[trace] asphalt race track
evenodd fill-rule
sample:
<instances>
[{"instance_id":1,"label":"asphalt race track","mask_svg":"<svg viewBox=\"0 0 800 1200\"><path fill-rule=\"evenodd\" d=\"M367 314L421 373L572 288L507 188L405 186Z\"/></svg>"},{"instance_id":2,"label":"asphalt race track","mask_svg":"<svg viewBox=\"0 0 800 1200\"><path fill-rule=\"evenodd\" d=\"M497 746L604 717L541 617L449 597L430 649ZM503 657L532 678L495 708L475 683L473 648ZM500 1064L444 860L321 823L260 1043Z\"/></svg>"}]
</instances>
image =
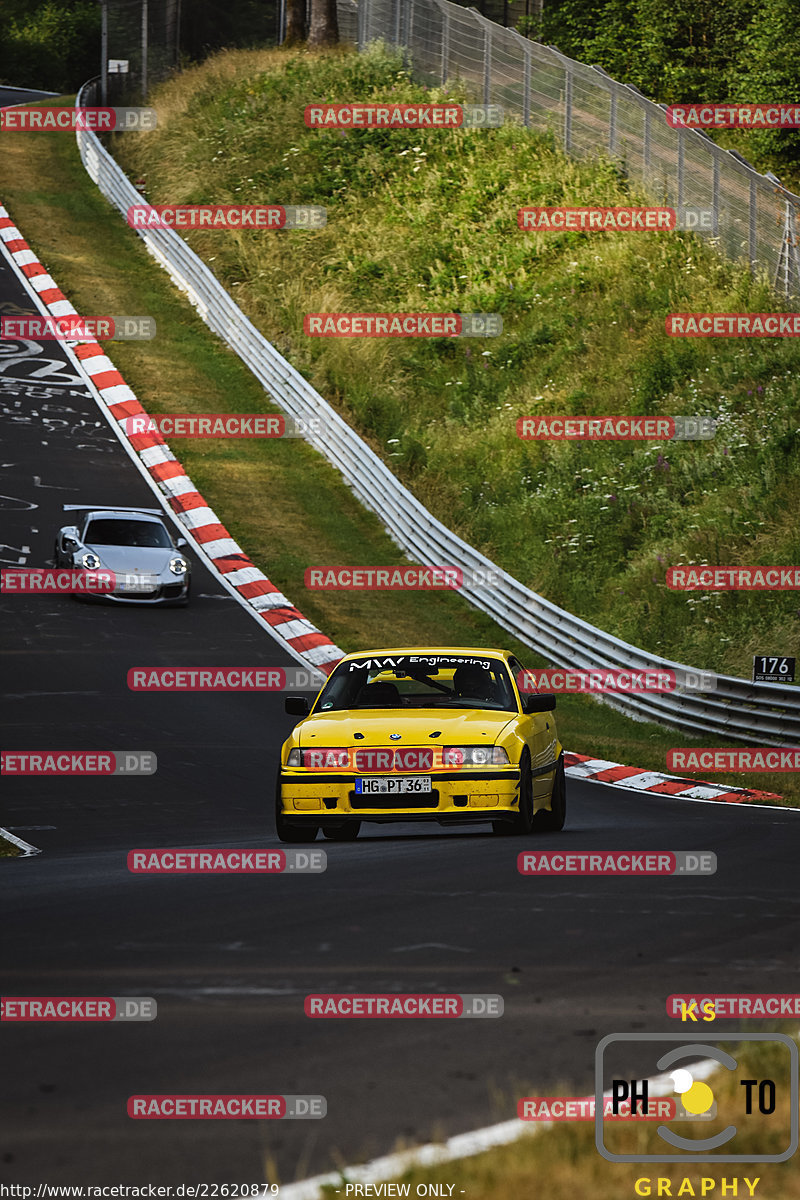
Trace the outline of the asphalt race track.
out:
<instances>
[{"instance_id":1,"label":"asphalt race track","mask_svg":"<svg viewBox=\"0 0 800 1200\"><path fill-rule=\"evenodd\" d=\"M594 1046L609 1031L679 1031L664 1015L667 995L704 987L734 992L796 991L798 813L632 795L602 785L570 782L567 830L534 840L537 848L714 850L719 873L705 878L530 879L516 873L516 853L535 843L495 837L484 826L462 833L417 826L369 827L356 844L316 843L329 854L326 875L157 878L127 873L126 852L143 847L274 847L273 782L280 743L292 726L280 695L234 693L134 694L125 686L130 666L293 666L272 639L195 561L193 602L188 609L142 610L82 604L61 596L3 596L4 749L139 749L157 752L158 774L129 779L3 779L0 823L43 851L37 857L0 861L3 952L0 991L7 996L153 995L160 1011L150 1024L3 1024L0 1028L0 1173L8 1183L38 1181L63 1184L285 1182L437 1136L466 1131L515 1115L517 1096L566 1084L574 1095L592 1092ZM0 343L2 566L48 564L63 502L154 504L153 497L56 343ZM505 996L505 1016L498 1020L314 1021L303 1016L303 997L308 991L491 992ZM166 1093L314 1093L328 1098L324 1121L133 1121L125 1113L129 1094ZM18 281L3 259L0 265L0 312L31 310ZM631 1052L631 1067L651 1067Z\"/></svg>"}]
</instances>

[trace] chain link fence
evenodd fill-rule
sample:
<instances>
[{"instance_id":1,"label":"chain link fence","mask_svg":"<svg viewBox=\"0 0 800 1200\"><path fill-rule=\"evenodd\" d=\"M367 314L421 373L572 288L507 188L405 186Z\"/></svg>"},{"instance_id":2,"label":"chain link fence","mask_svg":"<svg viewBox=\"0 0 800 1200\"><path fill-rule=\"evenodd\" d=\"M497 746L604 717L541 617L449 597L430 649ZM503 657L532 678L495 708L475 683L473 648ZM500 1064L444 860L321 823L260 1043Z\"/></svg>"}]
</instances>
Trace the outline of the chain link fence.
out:
<instances>
[{"instance_id":1,"label":"chain link fence","mask_svg":"<svg viewBox=\"0 0 800 1200\"><path fill-rule=\"evenodd\" d=\"M376 39L406 51L415 76L430 84L463 81L486 103L500 104L526 126L551 133L566 152L579 158L604 152L623 163L628 177L658 202L676 209L698 209L710 212L709 227L696 229L730 259L747 261L753 273L764 274L792 311L800 308L800 264L796 228L800 198L782 187L775 176L760 174L736 152L721 149L702 131L674 129L667 124L664 106L648 101L636 88L616 82L599 67L590 67L489 20L476 10L443 0L359 0L358 48Z\"/></svg>"},{"instance_id":2,"label":"chain link fence","mask_svg":"<svg viewBox=\"0 0 800 1200\"><path fill-rule=\"evenodd\" d=\"M166 78L178 67L201 59L222 48L276 44L281 0L101 0L103 50L100 59L109 65L105 78L101 78L100 101L113 105L141 104L150 87ZM355 32L354 16L349 23Z\"/></svg>"}]
</instances>

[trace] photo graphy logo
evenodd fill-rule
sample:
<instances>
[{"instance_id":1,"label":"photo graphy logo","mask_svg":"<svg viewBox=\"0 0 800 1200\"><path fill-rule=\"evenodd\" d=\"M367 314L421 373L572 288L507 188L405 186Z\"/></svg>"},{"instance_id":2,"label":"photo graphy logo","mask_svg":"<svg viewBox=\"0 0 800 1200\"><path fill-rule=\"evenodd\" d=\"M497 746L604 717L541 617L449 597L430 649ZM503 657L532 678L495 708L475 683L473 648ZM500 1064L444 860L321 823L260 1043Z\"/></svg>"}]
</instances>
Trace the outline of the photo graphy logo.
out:
<instances>
[{"instance_id":1,"label":"photo graphy logo","mask_svg":"<svg viewBox=\"0 0 800 1200\"><path fill-rule=\"evenodd\" d=\"M776 1033L727 1033L724 1038L709 1038L709 1029L702 1034L616 1033L604 1037L597 1046L595 1058L595 1139L598 1152L610 1162L784 1162L798 1149L798 1049L791 1037ZM672 1091L679 1099L686 1116L678 1115L673 1122L657 1125L647 1143L653 1149L647 1153L631 1153L615 1137L613 1124L604 1120L603 1096L609 1082L613 1108L627 1102L633 1111L648 1112L653 1096ZM715 1087L721 1088L727 1125L705 1137L685 1135L698 1132L698 1125L683 1127L684 1120L704 1122L717 1113ZM770 1048L770 1077L754 1078L747 1066L746 1052L762 1045ZM650 1064L642 1075L632 1078L622 1065L635 1047ZM769 1124L772 1152L754 1153L753 1139L763 1132L763 1116L775 1117ZM740 1047L740 1059L729 1052L729 1046Z\"/></svg>"}]
</instances>

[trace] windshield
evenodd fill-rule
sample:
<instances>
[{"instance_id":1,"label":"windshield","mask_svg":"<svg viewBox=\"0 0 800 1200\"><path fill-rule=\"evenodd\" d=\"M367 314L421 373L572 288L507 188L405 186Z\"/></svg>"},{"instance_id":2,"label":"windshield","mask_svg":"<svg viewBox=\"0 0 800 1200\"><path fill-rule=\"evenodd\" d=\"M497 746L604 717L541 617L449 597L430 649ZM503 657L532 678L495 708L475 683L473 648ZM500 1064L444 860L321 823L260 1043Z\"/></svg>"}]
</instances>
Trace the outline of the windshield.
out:
<instances>
[{"instance_id":1,"label":"windshield","mask_svg":"<svg viewBox=\"0 0 800 1200\"><path fill-rule=\"evenodd\" d=\"M105 518L92 520L88 526L84 540L86 544L104 546L124 546L154 548L169 548L172 544L165 528L159 522L147 522L133 519Z\"/></svg>"},{"instance_id":2,"label":"windshield","mask_svg":"<svg viewBox=\"0 0 800 1200\"><path fill-rule=\"evenodd\" d=\"M333 672L320 697L314 712L324 712L351 709L392 709L469 708L519 711L505 664L500 659L453 655L397 655L379 658L369 657L340 664Z\"/></svg>"}]
</instances>

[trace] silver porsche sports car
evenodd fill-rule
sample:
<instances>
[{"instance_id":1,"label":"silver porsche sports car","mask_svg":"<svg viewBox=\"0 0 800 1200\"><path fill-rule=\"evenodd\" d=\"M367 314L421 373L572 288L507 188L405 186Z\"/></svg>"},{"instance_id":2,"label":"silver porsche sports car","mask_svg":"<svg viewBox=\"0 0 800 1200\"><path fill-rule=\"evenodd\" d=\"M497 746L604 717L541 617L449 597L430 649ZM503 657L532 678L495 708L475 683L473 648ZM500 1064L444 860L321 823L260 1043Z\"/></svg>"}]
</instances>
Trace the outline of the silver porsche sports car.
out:
<instances>
[{"instance_id":1,"label":"silver porsche sports car","mask_svg":"<svg viewBox=\"0 0 800 1200\"><path fill-rule=\"evenodd\" d=\"M115 591L95 595L92 599L121 603L185 605L189 600L192 565L182 549L188 544L184 537L174 538L158 509L78 505L64 505L63 509L75 522L60 529L55 544L55 563L57 567L92 570L104 569L114 572L117 578Z\"/></svg>"}]
</instances>

